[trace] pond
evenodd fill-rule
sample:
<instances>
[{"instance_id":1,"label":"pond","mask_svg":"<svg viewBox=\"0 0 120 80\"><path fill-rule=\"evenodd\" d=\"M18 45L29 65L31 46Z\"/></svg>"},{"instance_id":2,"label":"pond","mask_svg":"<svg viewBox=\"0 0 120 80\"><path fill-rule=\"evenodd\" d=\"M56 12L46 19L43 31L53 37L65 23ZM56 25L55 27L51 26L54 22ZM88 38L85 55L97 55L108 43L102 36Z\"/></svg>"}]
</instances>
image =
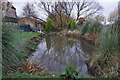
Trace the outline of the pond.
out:
<instances>
[{"instance_id":1,"label":"pond","mask_svg":"<svg viewBox=\"0 0 120 80\"><path fill-rule=\"evenodd\" d=\"M60 73L65 71L64 68L66 67L67 63L71 63L73 66L77 66L77 70L79 71L79 75L86 74L88 74L87 66L85 62L87 60L86 56L88 55L92 55L92 52L93 54L95 50L92 45L89 44L83 40L82 39L76 40L73 38L68 38L64 36L48 36L50 37L46 37L41 40L39 45L38 46L38 47L34 53L33 53L31 57L30 55L31 61L37 60L35 61L41 61L39 62L44 64L43 65L46 69L49 72L56 73L60 74Z\"/></svg>"}]
</instances>

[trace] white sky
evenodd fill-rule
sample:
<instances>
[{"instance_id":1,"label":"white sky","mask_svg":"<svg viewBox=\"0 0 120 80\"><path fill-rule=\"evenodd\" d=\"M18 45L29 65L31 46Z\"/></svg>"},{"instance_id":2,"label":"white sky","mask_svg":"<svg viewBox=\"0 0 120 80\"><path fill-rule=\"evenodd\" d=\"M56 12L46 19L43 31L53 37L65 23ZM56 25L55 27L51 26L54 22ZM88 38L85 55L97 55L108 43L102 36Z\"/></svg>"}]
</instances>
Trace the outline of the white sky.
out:
<instances>
[{"instance_id":1,"label":"white sky","mask_svg":"<svg viewBox=\"0 0 120 80\"><path fill-rule=\"evenodd\" d=\"M104 10L102 11L103 15L105 15L107 18L109 14L110 13L116 8L117 8L119 0L97 0L100 4L101 5L103 6ZM28 2L40 1L38 0L7 0L11 2L12 2L15 7L16 7L17 11L17 15L20 16L22 15L22 10L24 5ZM40 18L45 18L45 16L43 16L41 12L39 13L38 13ZM42 1L57 1L55 0L39 0ZM63 0L66 1L73 1L71 0ZM76 1L77 0L75 0L75 1Z\"/></svg>"}]
</instances>

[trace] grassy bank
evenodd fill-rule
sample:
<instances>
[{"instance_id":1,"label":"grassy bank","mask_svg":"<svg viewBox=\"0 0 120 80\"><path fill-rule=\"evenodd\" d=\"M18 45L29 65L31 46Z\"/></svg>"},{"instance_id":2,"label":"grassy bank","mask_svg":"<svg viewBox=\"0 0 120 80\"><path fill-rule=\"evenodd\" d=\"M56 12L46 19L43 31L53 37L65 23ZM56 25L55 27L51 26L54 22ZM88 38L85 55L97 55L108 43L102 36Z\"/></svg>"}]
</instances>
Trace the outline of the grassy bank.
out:
<instances>
[{"instance_id":1,"label":"grassy bank","mask_svg":"<svg viewBox=\"0 0 120 80\"><path fill-rule=\"evenodd\" d=\"M36 32L22 32L21 35L23 39L23 44L25 48L24 47L25 50L25 54L26 52L28 56L30 54L34 51L36 51L34 50L38 47L37 46L42 38L42 35L40 33Z\"/></svg>"},{"instance_id":2,"label":"grassy bank","mask_svg":"<svg viewBox=\"0 0 120 80\"><path fill-rule=\"evenodd\" d=\"M33 37L39 35L39 33L37 32L22 32L20 33L24 43L25 44Z\"/></svg>"}]
</instances>

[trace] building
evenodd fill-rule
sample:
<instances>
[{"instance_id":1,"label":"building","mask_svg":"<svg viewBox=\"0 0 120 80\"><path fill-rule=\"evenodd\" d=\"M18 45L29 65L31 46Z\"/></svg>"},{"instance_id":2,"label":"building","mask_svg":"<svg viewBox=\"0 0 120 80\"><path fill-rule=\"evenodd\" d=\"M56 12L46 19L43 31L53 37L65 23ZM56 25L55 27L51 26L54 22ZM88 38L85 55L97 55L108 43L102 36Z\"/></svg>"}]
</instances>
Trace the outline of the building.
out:
<instances>
[{"instance_id":1,"label":"building","mask_svg":"<svg viewBox=\"0 0 120 80\"><path fill-rule=\"evenodd\" d=\"M31 30L36 32L37 31L42 30L43 31L44 30L44 26L45 26L43 21L35 19L36 18L32 18L22 17L24 18L19 18L21 19L17 22L21 25L30 25Z\"/></svg>"},{"instance_id":2,"label":"building","mask_svg":"<svg viewBox=\"0 0 120 80\"><path fill-rule=\"evenodd\" d=\"M17 23L19 19L17 17L16 12L16 8L11 4L13 3L7 2L3 2L2 5L3 6L2 11L3 21L4 21L11 24L17 24Z\"/></svg>"}]
</instances>

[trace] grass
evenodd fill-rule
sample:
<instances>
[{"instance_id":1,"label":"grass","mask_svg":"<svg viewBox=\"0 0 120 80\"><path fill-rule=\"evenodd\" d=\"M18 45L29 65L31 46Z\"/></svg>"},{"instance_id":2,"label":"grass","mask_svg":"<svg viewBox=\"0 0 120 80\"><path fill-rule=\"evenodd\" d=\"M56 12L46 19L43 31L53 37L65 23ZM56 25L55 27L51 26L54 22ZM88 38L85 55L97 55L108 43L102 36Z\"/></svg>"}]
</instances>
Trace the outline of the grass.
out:
<instances>
[{"instance_id":1,"label":"grass","mask_svg":"<svg viewBox=\"0 0 120 80\"><path fill-rule=\"evenodd\" d=\"M23 39L26 43L28 41L33 37L39 35L39 33L37 32L22 32L21 35Z\"/></svg>"},{"instance_id":2,"label":"grass","mask_svg":"<svg viewBox=\"0 0 120 80\"><path fill-rule=\"evenodd\" d=\"M110 55L116 55L118 52L118 31L114 31L116 30L111 27L107 28L102 28L100 35L98 40L100 44L99 51L99 53L103 55L105 61L106 60L108 59ZM115 26L114 27L115 29Z\"/></svg>"},{"instance_id":3,"label":"grass","mask_svg":"<svg viewBox=\"0 0 120 80\"><path fill-rule=\"evenodd\" d=\"M36 42L31 40L33 37L36 37L40 34L37 32L22 32L21 34L22 40L23 44L22 42L23 46L24 49L23 49L26 55L27 58L28 54L32 51L30 50L35 50L36 47L38 43L36 45ZM31 48L29 49L25 48L27 47ZM33 44L35 43L35 45L32 45ZM30 45L30 44L31 44L31 45Z\"/></svg>"},{"instance_id":4,"label":"grass","mask_svg":"<svg viewBox=\"0 0 120 80\"><path fill-rule=\"evenodd\" d=\"M3 75L3 78L53 78L53 75L55 75L54 79L55 78L60 78L58 74L51 73L45 72L40 72L36 74L31 73L29 74L25 72L24 73L14 72L16 73L11 73L7 75Z\"/></svg>"},{"instance_id":5,"label":"grass","mask_svg":"<svg viewBox=\"0 0 120 80\"><path fill-rule=\"evenodd\" d=\"M26 33L22 33L23 38L24 36L23 40L25 49L25 54L26 52L28 56L34 51L35 51L42 38L43 35L38 33L30 32Z\"/></svg>"}]
</instances>

